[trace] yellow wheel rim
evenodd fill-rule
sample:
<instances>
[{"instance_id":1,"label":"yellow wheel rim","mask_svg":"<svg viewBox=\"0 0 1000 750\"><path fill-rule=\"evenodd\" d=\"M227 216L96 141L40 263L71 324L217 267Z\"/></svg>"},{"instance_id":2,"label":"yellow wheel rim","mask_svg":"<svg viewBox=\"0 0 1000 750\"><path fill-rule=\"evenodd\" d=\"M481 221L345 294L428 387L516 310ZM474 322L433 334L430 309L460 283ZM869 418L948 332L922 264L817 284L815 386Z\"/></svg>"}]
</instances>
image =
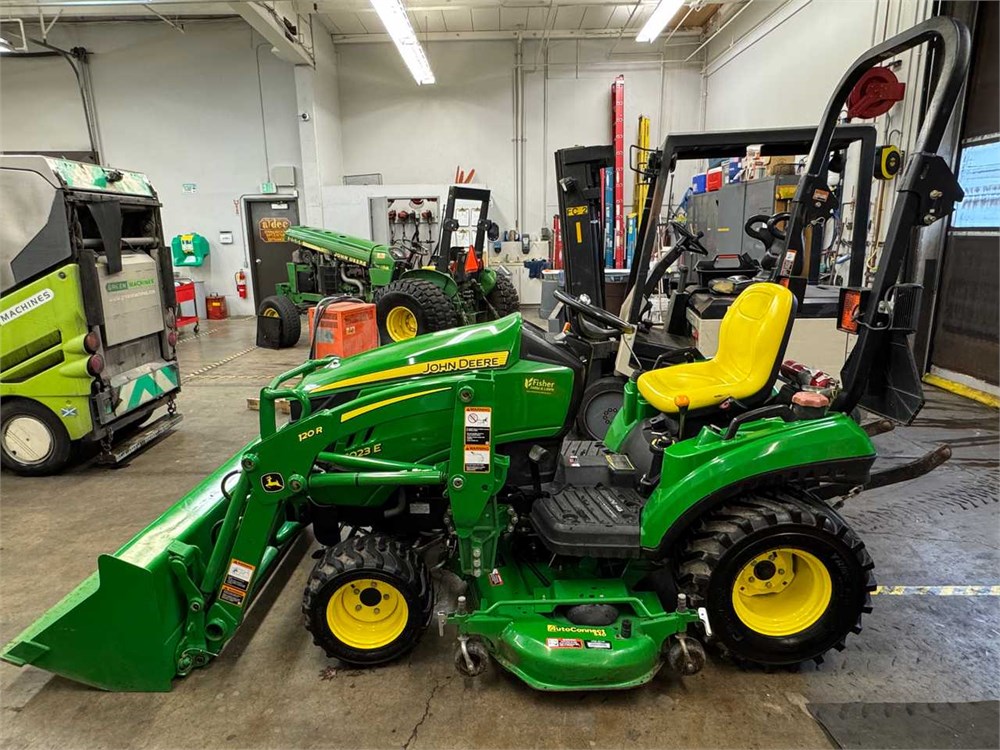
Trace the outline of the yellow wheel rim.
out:
<instances>
[{"instance_id":1,"label":"yellow wheel rim","mask_svg":"<svg viewBox=\"0 0 1000 750\"><path fill-rule=\"evenodd\" d=\"M398 306L390 310L386 318L386 328L390 336L394 341L398 341L412 338L416 336L418 326L416 316L407 308L402 306Z\"/></svg>"},{"instance_id":2,"label":"yellow wheel rim","mask_svg":"<svg viewBox=\"0 0 1000 750\"><path fill-rule=\"evenodd\" d=\"M263 310L262 316L272 318L276 318L281 317L279 313L276 309L268 307Z\"/></svg>"},{"instance_id":3,"label":"yellow wheel rim","mask_svg":"<svg viewBox=\"0 0 1000 750\"><path fill-rule=\"evenodd\" d=\"M757 555L742 568L733 584L732 603L737 616L749 628L763 635L778 637L791 635L805 630L817 622L829 607L832 596L832 580L828 569L817 557L803 550L791 548L776 548Z\"/></svg>"},{"instance_id":4,"label":"yellow wheel rim","mask_svg":"<svg viewBox=\"0 0 1000 750\"><path fill-rule=\"evenodd\" d=\"M392 643L404 631L408 618L408 608L405 600L397 588L384 581L365 578L355 580L343 585L334 592L327 604L326 613L327 624L332 634L345 645L360 650L374 650Z\"/></svg>"}]
</instances>

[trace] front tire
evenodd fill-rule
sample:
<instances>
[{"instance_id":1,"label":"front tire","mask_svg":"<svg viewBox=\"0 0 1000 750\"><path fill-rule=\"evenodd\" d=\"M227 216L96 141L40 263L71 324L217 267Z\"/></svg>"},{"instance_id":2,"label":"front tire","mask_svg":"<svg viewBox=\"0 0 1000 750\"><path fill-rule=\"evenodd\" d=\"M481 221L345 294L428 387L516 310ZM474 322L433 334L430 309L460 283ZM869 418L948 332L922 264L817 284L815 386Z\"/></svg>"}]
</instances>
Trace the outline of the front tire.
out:
<instances>
[{"instance_id":1,"label":"front tire","mask_svg":"<svg viewBox=\"0 0 1000 750\"><path fill-rule=\"evenodd\" d=\"M67 463L71 453L72 443L66 428L51 410L34 400L12 399L0 406L0 458L2 465L18 474L26 476L44 476L58 473Z\"/></svg>"},{"instance_id":2,"label":"front tire","mask_svg":"<svg viewBox=\"0 0 1000 750\"><path fill-rule=\"evenodd\" d=\"M870 591L875 590L874 565L863 544L837 511L801 492L787 489L765 494L757 494L733 501L708 515L690 535L680 566L679 583L697 605L706 607L715 639L736 661L768 665L791 665L812 659L819 663L830 648L842 650L848 634L860 632L862 615L871 611Z\"/></svg>"},{"instance_id":3,"label":"front tire","mask_svg":"<svg viewBox=\"0 0 1000 750\"><path fill-rule=\"evenodd\" d=\"M374 297L381 344L386 344L409 339L419 335L455 327L458 323L455 307L445 292L433 283L425 279L399 279L376 291Z\"/></svg>"},{"instance_id":4,"label":"front tire","mask_svg":"<svg viewBox=\"0 0 1000 750\"><path fill-rule=\"evenodd\" d=\"M294 302L285 296L273 295L264 299L258 309L258 316L274 318L279 318L281 322L281 332L279 342L280 348L287 348L295 346L301 337L301 321L298 309Z\"/></svg>"},{"instance_id":5,"label":"front tire","mask_svg":"<svg viewBox=\"0 0 1000 750\"><path fill-rule=\"evenodd\" d=\"M412 649L430 622L433 602L433 588L427 567L411 548L385 535L371 534L346 540L327 549L312 571L304 593L302 606L307 630L313 634L314 643L324 649L328 656L356 666L376 666L395 660Z\"/></svg>"}]
</instances>

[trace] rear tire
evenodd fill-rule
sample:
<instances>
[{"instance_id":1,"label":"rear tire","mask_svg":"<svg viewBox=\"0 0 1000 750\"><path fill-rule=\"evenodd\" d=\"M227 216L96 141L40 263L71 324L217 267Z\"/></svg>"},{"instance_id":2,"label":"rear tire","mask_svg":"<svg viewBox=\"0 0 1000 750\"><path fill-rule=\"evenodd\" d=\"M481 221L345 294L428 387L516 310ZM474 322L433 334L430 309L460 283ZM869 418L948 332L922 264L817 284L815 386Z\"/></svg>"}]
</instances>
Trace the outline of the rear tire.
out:
<instances>
[{"instance_id":1,"label":"rear tire","mask_svg":"<svg viewBox=\"0 0 1000 750\"><path fill-rule=\"evenodd\" d=\"M454 328L458 323L455 307L445 292L433 283L425 279L399 279L376 291L374 296L381 344L406 340L427 333Z\"/></svg>"},{"instance_id":2,"label":"rear tire","mask_svg":"<svg viewBox=\"0 0 1000 750\"><path fill-rule=\"evenodd\" d=\"M273 295L264 299L258 309L258 316L279 318L281 322L281 332L279 343L280 348L287 348L295 346L299 341L301 334L301 320L297 306L288 297Z\"/></svg>"},{"instance_id":3,"label":"rear tire","mask_svg":"<svg viewBox=\"0 0 1000 750\"><path fill-rule=\"evenodd\" d=\"M9 399L0 408L0 460L3 466L23 476L44 476L58 473L67 463L71 453L72 443L66 428L51 410L37 402L24 399Z\"/></svg>"},{"instance_id":4,"label":"rear tire","mask_svg":"<svg viewBox=\"0 0 1000 750\"><path fill-rule=\"evenodd\" d=\"M497 273L494 287L487 296L488 303L496 310L498 319L521 310L518 293L511 280L501 273Z\"/></svg>"},{"instance_id":5,"label":"rear tire","mask_svg":"<svg viewBox=\"0 0 1000 750\"><path fill-rule=\"evenodd\" d=\"M411 548L385 535L371 534L346 540L327 549L312 571L304 593L302 606L306 628L328 656L356 666L376 666L395 660L413 648L430 622L433 602L433 588L427 567Z\"/></svg>"},{"instance_id":6,"label":"rear tire","mask_svg":"<svg viewBox=\"0 0 1000 750\"><path fill-rule=\"evenodd\" d=\"M841 650L849 633L860 633L862 615L871 611L871 591L875 590L874 565L864 545L839 514L830 507L797 490L785 489L776 492L755 494L731 502L708 515L690 535L680 563L679 584L696 606L706 607L716 642L737 661L767 665L791 665L812 659L819 663L830 648Z\"/></svg>"}]
</instances>

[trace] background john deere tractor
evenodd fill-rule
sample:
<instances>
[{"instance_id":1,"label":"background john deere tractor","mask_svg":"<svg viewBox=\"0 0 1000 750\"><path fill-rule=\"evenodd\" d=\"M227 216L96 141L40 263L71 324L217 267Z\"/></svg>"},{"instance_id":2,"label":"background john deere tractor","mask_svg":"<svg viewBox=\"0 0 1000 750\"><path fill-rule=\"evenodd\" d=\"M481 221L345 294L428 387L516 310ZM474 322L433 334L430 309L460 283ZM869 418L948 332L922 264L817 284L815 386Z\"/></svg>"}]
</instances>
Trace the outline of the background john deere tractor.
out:
<instances>
[{"instance_id":1,"label":"background john deere tractor","mask_svg":"<svg viewBox=\"0 0 1000 750\"><path fill-rule=\"evenodd\" d=\"M324 299L343 295L375 302L381 343L408 339L421 334L503 317L520 309L516 288L503 272L484 267L484 241L498 238L498 226L488 218L490 190L460 186L450 187L439 240L430 265L423 265L421 249L403 241L389 246L327 230L300 226L288 228L285 239L298 245L295 261L288 264L288 281L276 285L276 294L263 299L257 314L282 319L280 346L295 346L301 334L300 312ZM452 239L459 227L455 214L458 201L478 202L479 214L473 246L453 246Z\"/></svg>"}]
</instances>

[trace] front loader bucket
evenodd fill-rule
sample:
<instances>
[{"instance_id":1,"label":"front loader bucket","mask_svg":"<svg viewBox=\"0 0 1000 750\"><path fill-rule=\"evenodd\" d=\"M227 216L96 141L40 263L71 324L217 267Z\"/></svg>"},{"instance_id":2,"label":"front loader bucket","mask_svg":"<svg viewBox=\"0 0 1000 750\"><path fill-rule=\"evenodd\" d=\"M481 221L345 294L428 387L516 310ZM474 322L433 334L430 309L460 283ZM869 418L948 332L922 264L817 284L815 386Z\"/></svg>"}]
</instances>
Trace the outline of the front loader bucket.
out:
<instances>
[{"instance_id":1,"label":"front loader bucket","mask_svg":"<svg viewBox=\"0 0 1000 750\"><path fill-rule=\"evenodd\" d=\"M29 664L92 686L114 691L168 691L177 669L177 647L183 633L187 604L168 562L168 548L175 540L199 548L205 560L212 551L212 529L223 517L228 503L221 491L223 477L239 469L240 452L114 554L99 556L98 570L2 649L0 659L19 666Z\"/></svg>"}]
</instances>

